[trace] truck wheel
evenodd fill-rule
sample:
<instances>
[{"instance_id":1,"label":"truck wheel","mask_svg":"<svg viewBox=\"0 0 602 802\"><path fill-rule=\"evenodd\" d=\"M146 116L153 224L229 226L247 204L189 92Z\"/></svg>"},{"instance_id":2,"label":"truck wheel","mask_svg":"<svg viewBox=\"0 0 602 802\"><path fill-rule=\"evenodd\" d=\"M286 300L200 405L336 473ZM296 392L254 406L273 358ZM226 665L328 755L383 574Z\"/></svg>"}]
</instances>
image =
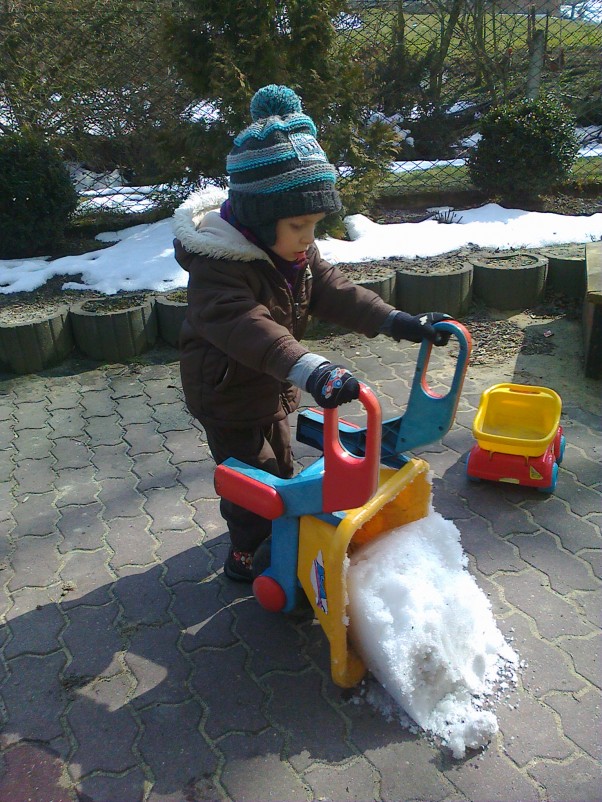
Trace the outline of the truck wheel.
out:
<instances>
[{"instance_id":1,"label":"truck wheel","mask_svg":"<svg viewBox=\"0 0 602 802\"><path fill-rule=\"evenodd\" d=\"M538 491L544 493L553 493L555 489L557 484L558 472L558 464L555 462L552 468L551 484L546 487L537 487Z\"/></svg>"}]
</instances>

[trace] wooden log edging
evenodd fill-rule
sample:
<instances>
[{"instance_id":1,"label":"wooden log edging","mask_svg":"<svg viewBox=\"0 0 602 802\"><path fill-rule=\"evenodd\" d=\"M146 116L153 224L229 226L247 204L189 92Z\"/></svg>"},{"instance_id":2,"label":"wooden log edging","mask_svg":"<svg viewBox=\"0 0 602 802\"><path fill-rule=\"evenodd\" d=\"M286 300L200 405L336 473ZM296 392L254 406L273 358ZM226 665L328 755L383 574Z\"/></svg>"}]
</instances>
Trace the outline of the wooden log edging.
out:
<instances>
[{"instance_id":1,"label":"wooden log edging","mask_svg":"<svg viewBox=\"0 0 602 802\"><path fill-rule=\"evenodd\" d=\"M602 241L586 244L586 290L583 304L582 323L584 341L585 369L585 377L596 379L602 379Z\"/></svg>"}]
</instances>

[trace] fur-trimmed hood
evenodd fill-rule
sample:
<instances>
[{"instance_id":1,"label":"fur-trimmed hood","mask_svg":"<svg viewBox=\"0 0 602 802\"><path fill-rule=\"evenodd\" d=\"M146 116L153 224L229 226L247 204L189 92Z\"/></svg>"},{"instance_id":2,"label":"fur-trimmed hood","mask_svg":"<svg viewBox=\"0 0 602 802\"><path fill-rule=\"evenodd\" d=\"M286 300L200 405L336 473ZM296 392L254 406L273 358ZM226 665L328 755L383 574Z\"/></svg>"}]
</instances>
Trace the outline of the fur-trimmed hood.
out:
<instances>
[{"instance_id":1,"label":"fur-trimmed hood","mask_svg":"<svg viewBox=\"0 0 602 802\"><path fill-rule=\"evenodd\" d=\"M204 192L196 191L175 212L173 216L173 233L187 252L213 258L247 262L257 260L270 261L265 251L246 239L244 235L220 217L219 208L215 203L215 199L207 200Z\"/></svg>"}]
</instances>

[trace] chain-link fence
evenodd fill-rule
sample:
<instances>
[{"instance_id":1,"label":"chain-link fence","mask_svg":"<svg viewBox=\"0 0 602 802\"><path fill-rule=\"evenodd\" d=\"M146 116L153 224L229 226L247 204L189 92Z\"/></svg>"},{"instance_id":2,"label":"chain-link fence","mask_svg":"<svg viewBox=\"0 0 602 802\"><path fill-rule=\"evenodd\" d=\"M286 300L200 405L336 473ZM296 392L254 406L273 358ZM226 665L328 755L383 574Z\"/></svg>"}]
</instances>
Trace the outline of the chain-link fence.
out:
<instances>
[{"instance_id":1,"label":"chain-link fence","mask_svg":"<svg viewBox=\"0 0 602 802\"><path fill-rule=\"evenodd\" d=\"M465 158L477 141L478 117L493 104L546 91L554 93L570 108L577 122L581 148L573 175L588 182L602 178L602 0L582 0L565 5L546 0L444 0L357 0L333 21L339 36L353 45L354 56L362 66L374 101L366 115L389 122L400 134L400 144L384 190L391 192L437 191L470 187ZM0 0L0 133L16 130L39 130L62 149L82 201L81 210L144 211L203 178L192 174L183 161L181 143L195 125L207 127L219 116L219 100L195 97L178 77L165 52L161 20L166 13L178 13L178 0Z\"/></svg>"}]
</instances>

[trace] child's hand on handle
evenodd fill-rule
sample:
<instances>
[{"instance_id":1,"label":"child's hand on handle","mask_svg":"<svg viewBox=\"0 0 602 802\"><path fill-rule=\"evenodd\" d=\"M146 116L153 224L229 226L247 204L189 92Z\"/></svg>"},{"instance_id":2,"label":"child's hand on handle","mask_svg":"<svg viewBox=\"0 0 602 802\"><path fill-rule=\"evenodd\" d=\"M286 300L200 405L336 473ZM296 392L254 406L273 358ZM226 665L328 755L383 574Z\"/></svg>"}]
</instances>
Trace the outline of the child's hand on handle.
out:
<instances>
[{"instance_id":1,"label":"child's hand on handle","mask_svg":"<svg viewBox=\"0 0 602 802\"><path fill-rule=\"evenodd\" d=\"M433 326L441 321L451 319L451 315L435 312L422 313L413 316L399 310L395 315L391 323L391 336L398 342L402 339L417 343L421 343L423 339L427 339L436 346L442 346L447 345L451 334L446 331L437 331Z\"/></svg>"},{"instance_id":2,"label":"child's hand on handle","mask_svg":"<svg viewBox=\"0 0 602 802\"><path fill-rule=\"evenodd\" d=\"M348 370L341 366L329 362L325 362L313 370L306 383L306 390L311 394L318 405L323 408L330 409L337 407L342 404L358 399L360 391L359 383Z\"/></svg>"}]
</instances>

